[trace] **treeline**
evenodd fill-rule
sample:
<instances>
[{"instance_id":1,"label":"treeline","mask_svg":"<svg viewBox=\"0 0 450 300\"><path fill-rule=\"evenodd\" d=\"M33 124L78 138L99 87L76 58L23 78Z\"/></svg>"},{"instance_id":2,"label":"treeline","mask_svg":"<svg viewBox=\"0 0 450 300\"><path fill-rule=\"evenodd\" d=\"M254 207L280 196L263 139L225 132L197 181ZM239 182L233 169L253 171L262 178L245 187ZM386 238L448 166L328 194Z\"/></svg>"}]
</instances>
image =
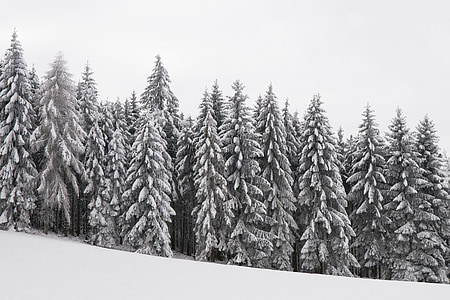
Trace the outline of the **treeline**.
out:
<instances>
[{"instance_id":1,"label":"treeline","mask_svg":"<svg viewBox=\"0 0 450 300\"><path fill-rule=\"evenodd\" d=\"M378 130L373 110L367 105L357 136L344 140L342 129L334 136L318 95L313 97L302 119L290 112L288 100L281 110L271 85L253 108L248 107L243 84L237 81L232 84L233 95L224 98L217 82L203 96L196 119L179 114L179 101L171 91L169 76L158 55L146 88L139 100L135 92L124 102L100 103L92 70L87 64L80 81L76 86L60 53L41 82L34 69L29 71L23 59L23 52L15 31L0 67L0 225L3 229L20 231L33 229L75 236L99 246L126 249L142 253L171 257L174 250L204 260L263 268L349 276L448 283L450 231L448 165L438 147L438 138L432 121L426 116L413 133L408 129L402 111L398 109L384 138Z\"/></svg>"}]
</instances>

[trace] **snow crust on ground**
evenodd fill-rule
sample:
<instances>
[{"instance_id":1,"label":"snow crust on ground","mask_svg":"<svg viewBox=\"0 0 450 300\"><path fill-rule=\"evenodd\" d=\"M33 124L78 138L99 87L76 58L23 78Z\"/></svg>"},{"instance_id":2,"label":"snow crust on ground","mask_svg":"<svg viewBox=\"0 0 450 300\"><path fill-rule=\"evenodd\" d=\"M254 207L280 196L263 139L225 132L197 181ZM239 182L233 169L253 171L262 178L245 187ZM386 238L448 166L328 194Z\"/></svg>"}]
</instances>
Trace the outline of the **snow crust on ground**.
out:
<instances>
[{"instance_id":1,"label":"snow crust on ground","mask_svg":"<svg viewBox=\"0 0 450 300\"><path fill-rule=\"evenodd\" d=\"M0 299L5 300L25 299L30 300L72 299L76 300L93 299L121 300L132 299L269 299L345 299L349 300L392 299L450 299L450 285L358 279L257 269L184 260L163 258L95 247L68 239L22 233L0 231Z\"/></svg>"}]
</instances>

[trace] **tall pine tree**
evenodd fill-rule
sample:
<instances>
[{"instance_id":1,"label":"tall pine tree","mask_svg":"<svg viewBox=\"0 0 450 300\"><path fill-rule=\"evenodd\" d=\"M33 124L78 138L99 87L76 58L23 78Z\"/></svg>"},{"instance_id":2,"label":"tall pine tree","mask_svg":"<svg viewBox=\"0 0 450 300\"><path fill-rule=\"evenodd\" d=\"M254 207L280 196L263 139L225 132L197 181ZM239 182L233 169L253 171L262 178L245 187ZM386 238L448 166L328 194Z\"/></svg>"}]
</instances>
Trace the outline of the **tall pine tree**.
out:
<instances>
[{"instance_id":1,"label":"tall pine tree","mask_svg":"<svg viewBox=\"0 0 450 300\"><path fill-rule=\"evenodd\" d=\"M417 128L416 143L416 148L418 153L419 165L426 183L418 189L422 196L422 200L419 204L419 208L421 212L416 213L415 219L418 223L417 246L417 250L409 255L410 259L416 262L420 262L420 265L415 268L417 280L421 281L436 282L443 282L448 283L447 270L444 257L449 252L448 243L450 235L450 217L449 204L450 200L448 192L443 187L445 175L443 171L442 161L438 145L438 138L434 124L427 115L419 124Z\"/></svg>"},{"instance_id":2,"label":"tall pine tree","mask_svg":"<svg viewBox=\"0 0 450 300\"><path fill-rule=\"evenodd\" d=\"M421 192L428 184L423 176L424 170L420 168L418 154L413 137L406 125L406 120L400 109L397 109L396 115L389 127L388 139L390 155L388 161L387 178L390 188L388 195L388 202L385 207L392 222L391 229L394 233L390 249L392 280L425 281L438 282L442 275L444 261L440 249L442 240L436 232L440 218L434 214L431 201L432 197Z\"/></svg>"},{"instance_id":3,"label":"tall pine tree","mask_svg":"<svg viewBox=\"0 0 450 300\"><path fill-rule=\"evenodd\" d=\"M161 58L158 54L156 57L155 66L152 73L147 80L148 84L141 96L141 103L144 108L157 113L162 113L163 117L157 119L161 122L160 126L163 131L162 135L166 142L167 147L167 151L171 158L170 164L169 165L172 173L171 180L171 184L172 188L171 195L173 202L176 203L179 194L176 178L176 173L173 167L176 162L177 145L180 127L179 106L179 102L171 90L170 85L171 81L168 73L161 61ZM175 223L171 227L172 237L174 238L176 229L180 225ZM176 243L173 238L171 243Z\"/></svg>"},{"instance_id":4,"label":"tall pine tree","mask_svg":"<svg viewBox=\"0 0 450 300\"><path fill-rule=\"evenodd\" d=\"M348 197L354 209L349 216L356 234L352 247L357 258L361 265L361 277L380 278L383 271L382 267L387 263L387 251L386 246L390 237L388 229L390 219L386 217L383 209L384 199L383 194L386 187L386 181L383 174L385 165L383 140L380 136L373 112L368 104L363 114L363 122L360 126L356 151L355 150L350 176L347 180L351 187Z\"/></svg>"},{"instance_id":5,"label":"tall pine tree","mask_svg":"<svg viewBox=\"0 0 450 300\"><path fill-rule=\"evenodd\" d=\"M273 219L273 224L271 225L270 232L273 236L273 250L271 254L271 267L276 269L285 270L291 270L291 256L293 252L294 236L293 230L297 229L297 225L293 217L296 207L295 205L296 201L294 197L292 189L293 181L292 174L287 156L286 139L286 132L283 123L283 119L278 106L277 99L270 85L264 99L261 104L261 109L258 119L257 132L262 135L261 142L261 146L263 153L263 157L259 160L263 178L268 181L270 185L270 189L264 193L264 198L268 216Z\"/></svg>"},{"instance_id":6,"label":"tall pine tree","mask_svg":"<svg viewBox=\"0 0 450 300\"><path fill-rule=\"evenodd\" d=\"M215 119L217 123L217 127L219 131L226 118L226 112L225 101L222 95L222 92L219 87L218 83L217 79L212 86L212 92L211 90L210 96L213 108Z\"/></svg>"},{"instance_id":7,"label":"tall pine tree","mask_svg":"<svg viewBox=\"0 0 450 300\"><path fill-rule=\"evenodd\" d=\"M37 190L42 198L42 209L44 232L47 233L52 219L59 221L58 212L63 212L66 220L70 223L70 209L71 197L79 196L79 184L76 174L84 174L84 168L82 163L79 159L84 150L83 142L86 134L81 126L81 117L76 108L75 88L71 76L67 71L66 62L60 52L52 63L51 69L46 75L43 87L43 95L40 102L40 124L33 133L31 140L36 150L43 150L42 168L39 174L39 186ZM57 222L52 228L58 230ZM51 212L55 207L56 215Z\"/></svg>"},{"instance_id":8,"label":"tall pine tree","mask_svg":"<svg viewBox=\"0 0 450 300\"><path fill-rule=\"evenodd\" d=\"M125 242L130 245L140 253L170 257L173 255L170 245L170 235L168 225L171 221L171 216L175 214L171 206L171 187L170 182L171 174L167 166L170 162L170 157L166 150L166 144L160 133L154 112L141 115L141 126L132 147L133 157L127 173L126 184L129 188L125 191L123 197L131 204L127 209L125 216L126 225Z\"/></svg>"},{"instance_id":9,"label":"tall pine tree","mask_svg":"<svg viewBox=\"0 0 450 300\"><path fill-rule=\"evenodd\" d=\"M205 91L203 99L200 105L200 114L197 121L197 130L195 140L196 151L194 168L195 176L196 196L197 204L193 211L193 215L195 218L194 230L196 239L196 259L203 260L215 261L218 256L227 251L227 232L231 224L232 215L231 208L228 198L228 192L226 186L226 180L223 175L224 162L222 154L222 144L217 132L217 123L214 118L214 114L211 101L207 92Z\"/></svg>"},{"instance_id":10,"label":"tall pine tree","mask_svg":"<svg viewBox=\"0 0 450 300\"><path fill-rule=\"evenodd\" d=\"M192 215L192 211L196 203L195 199L196 191L194 177L195 154L196 152L194 141L194 122L190 116L184 122L178 143L178 149L176 163L177 178L179 186L180 197L177 204L181 208L179 208L175 217L179 226L176 232L178 236L175 240L177 241L177 245L173 245L184 253L191 256L195 250L195 240L193 228L194 226L194 220Z\"/></svg>"},{"instance_id":11,"label":"tall pine tree","mask_svg":"<svg viewBox=\"0 0 450 300\"><path fill-rule=\"evenodd\" d=\"M304 121L304 129L301 139L302 143L301 148L299 174L299 200L302 224L299 224L305 229L301 237L303 244L300 257L302 271L336 275L352 276L349 266L360 266L349 250L351 236L355 235L345 209L347 205L346 197L339 170L336 154L336 142L333 135L319 96L315 96L309 106Z\"/></svg>"},{"instance_id":12,"label":"tall pine tree","mask_svg":"<svg viewBox=\"0 0 450 300\"><path fill-rule=\"evenodd\" d=\"M7 51L2 65L0 79L0 205L0 227L13 228L19 231L30 228L30 214L35 205L36 199L30 185L37 174L36 168L30 153L30 136L33 129L35 115L32 104L33 100L30 83L27 74L26 65L23 58L23 51L17 38L17 34L14 30L11 41L11 46Z\"/></svg>"},{"instance_id":13,"label":"tall pine tree","mask_svg":"<svg viewBox=\"0 0 450 300\"><path fill-rule=\"evenodd\" d=\"M222 126L223 134L223 151L226 159L225 166L225 174L233 208L234 216L232 224L232 231L228 245L229 250L232 257L232 263L242 265L263 267L272 249L271 235L262 229L268 228L266 207L261 200L263 196L263 190L268 190L269 184L260 174L260 168L256 158L263 156L249 111L245 103L247 96L243 94L244 86L237 80L233 85L234 94L229 101L229 115Z\"/></svg>"}]
</instances>

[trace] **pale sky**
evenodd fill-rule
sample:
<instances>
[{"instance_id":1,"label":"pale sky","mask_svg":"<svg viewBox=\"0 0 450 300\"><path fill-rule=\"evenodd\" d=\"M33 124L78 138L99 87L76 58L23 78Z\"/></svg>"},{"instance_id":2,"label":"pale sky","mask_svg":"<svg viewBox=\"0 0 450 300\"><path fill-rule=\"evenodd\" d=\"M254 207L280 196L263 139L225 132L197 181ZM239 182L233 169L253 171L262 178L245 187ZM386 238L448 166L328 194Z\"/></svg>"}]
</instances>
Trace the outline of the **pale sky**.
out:
<instances>
[{"instance_id":1,"label":"pale sky","mask_svg":"<svg viewBox=\"0 0 450 300\"><path fill-rule=\"evenodd\" d=\"M382 132L386 131L398 105L404 112L412 130L426 113L435 122L442 147L450 151L450 119L448 115L450 89L450 2L445 0L375 1L348 0L310 1L257 1L233 0L211 1L204 0L126 1L77 1L9 1L3 9L0 19L0 53L9 47L12 31L16 28L23 47L26 63L30 68L34 64L40 77L44 76L58 51L62 51L77 83L87 60L93 69L101 100L126 99L134 89L140 96L153 69L155 55L160 54L172 80L172 90L179 99L181 112L195 116L205 87L210 87L216 78L226 97L231 95L231 83L238 78L243 82L251 101L249 105L272 84L281 106L286 98L290 99L292 112L297 110L302 117L312 95L320 93L335 133L340 125L344 128L346 136L357 133L362 111L367 103L371 104Z\"/></svg>"}]
</instances>

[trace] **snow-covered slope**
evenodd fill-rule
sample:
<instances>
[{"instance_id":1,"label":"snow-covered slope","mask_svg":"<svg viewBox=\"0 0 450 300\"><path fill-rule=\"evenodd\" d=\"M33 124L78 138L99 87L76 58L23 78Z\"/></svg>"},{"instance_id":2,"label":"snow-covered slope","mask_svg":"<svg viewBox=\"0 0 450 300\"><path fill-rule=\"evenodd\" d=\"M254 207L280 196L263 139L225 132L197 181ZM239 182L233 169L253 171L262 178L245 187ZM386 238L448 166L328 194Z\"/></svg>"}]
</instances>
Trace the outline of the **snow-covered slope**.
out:
<instances>
[{"instance_id":1,"label":"snow-covered slope","mask_svg":"<svg viewBox=\"0 0 450 300\"><path fill-rule=\"evenodd\" d=\"M323 299L356 299L360 300L377 299L450 299L450 285L382 281L336 277L264 270L176 259L170 259L111 250L90 246L67 239L37 236L21 233L0 231L0 300L28 299L77 299L106 299L110 300L145 299Z\"/></svg>"}]
</instances>

